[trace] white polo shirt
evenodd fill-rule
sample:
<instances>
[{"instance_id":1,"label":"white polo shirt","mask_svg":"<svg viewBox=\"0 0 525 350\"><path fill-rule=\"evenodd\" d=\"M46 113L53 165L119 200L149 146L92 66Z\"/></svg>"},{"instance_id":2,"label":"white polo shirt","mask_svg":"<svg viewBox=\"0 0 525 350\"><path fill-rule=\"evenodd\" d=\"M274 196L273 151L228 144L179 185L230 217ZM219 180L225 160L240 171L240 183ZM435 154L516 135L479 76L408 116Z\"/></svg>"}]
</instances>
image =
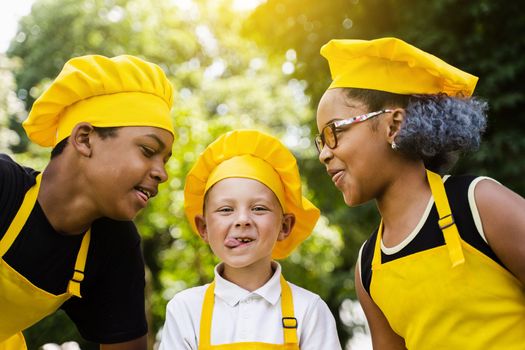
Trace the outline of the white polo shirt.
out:
<instances>
[{"instance_id":1,"label":"white polo shirt","mask_svg":"<svg viewBox=\"0 0 525 350\"><path fill-rule=\"evenodd\" d=\"M250 292L222 278L218 272L220 264L215 269L215 303L213 313L211 336L211 344L216 345L250 341L283 344L283 338L280 279L281 269L280 265L274 262L276 268L273 276L266 284L254 291ZM295 316L298 322L297 333L301 350L341 350L339 342L334 318L325 302L317 295L289 282L292 291ZM162 332L160 350L167 350L198 349L200 323L202 307L207 284L182 291L175 295L167 306L165 323Z\"/></svg>"}]
</instances>

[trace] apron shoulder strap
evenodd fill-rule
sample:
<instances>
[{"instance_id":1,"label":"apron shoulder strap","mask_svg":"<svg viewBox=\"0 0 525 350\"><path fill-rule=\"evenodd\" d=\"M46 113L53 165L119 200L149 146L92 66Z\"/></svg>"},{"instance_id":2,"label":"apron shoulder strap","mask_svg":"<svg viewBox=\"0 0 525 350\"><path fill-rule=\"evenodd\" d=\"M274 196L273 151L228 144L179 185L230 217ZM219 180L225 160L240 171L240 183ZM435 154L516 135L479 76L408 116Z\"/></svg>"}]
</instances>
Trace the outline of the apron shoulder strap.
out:
<instances>
[{"instance_id":1,"label":"apron shoulder strap","mask_svg":"<svg viewBox=\"0 0 525 350\"><path fill-rule=\"evenodd\" d=\"M453 267L463 264L465 260L461 246L460 237L459 233L452 214L444 186L441 176L426 169L428 180L435 202L439 217L439 221L438 221L440 228L443 233L446 244L448 248L449 254Z\"/></svg>"},{"instance_id":2,"label":"apron shoulder strap","mask_svg":"<svg viewBox=\"0 0 525 350\"><path fill-rule=\"evenodd\" d=\"M11 246L14 241L25 224L36 202L38 196L42 175L41 173L36 176L36 183L27 191L25 195L22 203L17 213L11 223L4 236L0 242L0 257L4 257L3 256Z\"/></svg>"},{"instance_id":3,"label":"apron shoulder strap","mask_svg":"<svg viewBox=\"0 0 525 350\"><path fill-rule=\"evenodd\" d=\"M211 333L212 315L214 307L214 297L215 281L213 281L206 290L202 307L200 324L199 337L199 348L201 347L205 348L210 346L211 342Z\"/></svg>"},{"instance_id":4,"label":"apron shoulder strap","mask_svg":"<svg viewBox=\"0 0 525 350\"><path fill-rule=\"evenodd\" d=\"M298 340L297 331L298 323L294 313L294 308L292 292L290 286L281 274L280 278L281 290L281 299L282 317L282 323L284 335L284 344L298 344Z\"/></svg>"},{"instance_id":5,"label":"apron shoulder strap","mask_svg":"<svg viewBox=\"0 0 525 350\"><path fill-rule=\"evenodd\" d=\"M82 238L81 246L77 255L73 276L68 284L68 293L69 293L80 298L81 297L80 290L80 284L84 278L84 273L88 250L90 244L91 228L84 235L83 240Z\"/></svg>"}]
</instances>

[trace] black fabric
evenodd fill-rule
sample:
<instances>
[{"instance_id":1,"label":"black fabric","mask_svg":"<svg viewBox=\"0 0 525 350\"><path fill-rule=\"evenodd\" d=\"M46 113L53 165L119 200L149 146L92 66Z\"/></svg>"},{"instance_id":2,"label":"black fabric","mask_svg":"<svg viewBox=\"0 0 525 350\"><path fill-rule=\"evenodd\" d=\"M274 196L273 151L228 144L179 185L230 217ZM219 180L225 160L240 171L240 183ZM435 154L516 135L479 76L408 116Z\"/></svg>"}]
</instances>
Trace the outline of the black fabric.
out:
<instances>
[{"instance_id":1,"label":"black fabric","mask_svg":"<svg viewBox=\"0 0 525 350\"><path fill-rule=\"evenodd\" d=\"M73 321L81 334L87 340L98 343L115 343L127 341L140 337L147 333L147 327L144 304L144 288L145 284L144 267L139 235L134 224L129 221L119 221L103 218L93 222L91 229L92 235L86 263L84 280L81 284L81 298L72 297L62 307ZM40 206L37 202L23 229L4 256L6 262L36 286L53 294L60 294L65 292L73 273L75 261L80 247L82 235L70 236L62 235L55 231L47 220ZM11 221L16 214L28 189L34 184L37 172L19 165L5 155L0 155L0 239L4 236Z\"/></svg>"},{"instance_id":2,"label":"black fabric","mask_svg":"<svg viewBox=\"0 0 525 350\"><path fill-rule=\"evenodd\" d=\"M453 216L460 235L463 240L505 268L506 268L490 247L483 239L477 229L471 211L468 198L468 189L472 181L477 177L468 175L461 176L451 176L445 182L445 188ZM398 252L390 255L381 252L381 263L385 263L429 249L431 249L445 244L443 234L438 224L439 217L434 203L427 219L423 226L419 232L410 243ZM378 230L377 228L363 246L361 254L361 276L364 288L370 295L370 286L372 278L372 271L371 267Z\"/></svg>"}]
</instances>

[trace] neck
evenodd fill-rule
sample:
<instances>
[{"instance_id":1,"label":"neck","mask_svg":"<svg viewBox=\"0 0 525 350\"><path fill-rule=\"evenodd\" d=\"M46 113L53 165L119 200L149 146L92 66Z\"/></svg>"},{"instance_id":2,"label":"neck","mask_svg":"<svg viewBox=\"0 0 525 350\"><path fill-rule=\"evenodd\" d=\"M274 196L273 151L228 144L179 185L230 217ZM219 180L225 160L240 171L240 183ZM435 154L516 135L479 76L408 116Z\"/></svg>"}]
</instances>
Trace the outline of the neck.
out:
<instances>
[{"instance_id":1,"label":"neck","mask_svg":"<svg viewBox=\"0 0 525 350\"><path fill-rule=\"evenodd\" d=\"M71 170L76 167L70 167L66 168L63 163L51 161L42 174L42 178L40 190L38 196L38 201L46 217L54 229L59 232L66 235L71 235L80 234L86 231L94 220L101 216L94 209L94 205L90 205L83 181L82 175Z\"/></svg>"},{"instance_id":2,"label":"neck","mask_svg":"<svg viewBox=\"0 0 525 350\"><path fill-rule=\"evenodd\" d=\"M237 268L224 264L221 276L227 280L251 292L260 288L273 276L274 272L271 261L264 264L253 264L247 267Z\"/></svg>"},{"instance_id":3,"label":"neck","mask_svg":"<svg viewBox=\"0 0 525 350\"><path fill-rule=\"evenodd\" d=\"M387 246L395 246L404 240L413 230L419 222L425 210L431 195L431 191L427 179L425 169L423 163L408 163L398 169L395 169L395 173L400 174L393 179L378 198L377 205L383 221L383 231L382 235L383 243Z\"/></svg>"}]
</instances>

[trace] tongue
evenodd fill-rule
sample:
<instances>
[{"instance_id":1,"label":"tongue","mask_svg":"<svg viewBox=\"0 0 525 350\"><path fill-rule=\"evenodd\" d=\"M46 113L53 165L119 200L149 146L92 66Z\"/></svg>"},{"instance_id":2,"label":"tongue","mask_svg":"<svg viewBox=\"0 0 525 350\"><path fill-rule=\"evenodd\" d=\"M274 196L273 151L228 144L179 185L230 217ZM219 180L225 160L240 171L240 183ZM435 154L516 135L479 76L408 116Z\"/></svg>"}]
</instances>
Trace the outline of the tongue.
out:
<instances>
[{"instance_id":1,"label":"tongue","mask_svg":"<svg viewBox=\"0 0 525 350\"><path fill-rule=\"evenodd\" d=\"M235 248L241 245L242 243L236 239L234 238L229 237L228 239L227 237L224 243L226 247L231 248Z\"/></svg>"},{"instance_id":2,"label":"tongue","mask_svg":"<svg viewBox=\"0 0 525 350\"><path fill-rule=\"evenodd\" d=\"M147 195L142 192L138 190L137 191L138 195L145 201L149 200L148 199Z\"/></svg>"}]
</instances>

